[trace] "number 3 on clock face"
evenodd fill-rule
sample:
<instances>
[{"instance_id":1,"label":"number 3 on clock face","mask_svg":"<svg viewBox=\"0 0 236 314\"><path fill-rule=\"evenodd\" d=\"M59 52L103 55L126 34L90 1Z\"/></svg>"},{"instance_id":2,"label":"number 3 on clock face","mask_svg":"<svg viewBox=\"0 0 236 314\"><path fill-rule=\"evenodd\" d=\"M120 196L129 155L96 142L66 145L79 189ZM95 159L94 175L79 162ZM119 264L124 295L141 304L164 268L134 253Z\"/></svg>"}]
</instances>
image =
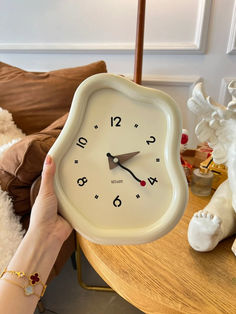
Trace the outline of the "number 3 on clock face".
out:
<instances>
[{"instance_id":1,"label":"number 3 on clock face","mask_svg":"<svg viewBox=\"0 0 236 314\"><path fill-rule=\"evenodd\" d=\"M163 92L139 86L124 78L109 74L98 74L85 80L76 91L67 121L59 137L49 152L55 160L57 167L55 178L55 189L63 216L68 219L72 226L85 237L93 242L105 244L134 244L152 241L164 235L176 225L184 211L187 199L187 185L179 158L179 147L182 128L180 114L177 106L173 99Z\"/></svg>"}]
</instances>

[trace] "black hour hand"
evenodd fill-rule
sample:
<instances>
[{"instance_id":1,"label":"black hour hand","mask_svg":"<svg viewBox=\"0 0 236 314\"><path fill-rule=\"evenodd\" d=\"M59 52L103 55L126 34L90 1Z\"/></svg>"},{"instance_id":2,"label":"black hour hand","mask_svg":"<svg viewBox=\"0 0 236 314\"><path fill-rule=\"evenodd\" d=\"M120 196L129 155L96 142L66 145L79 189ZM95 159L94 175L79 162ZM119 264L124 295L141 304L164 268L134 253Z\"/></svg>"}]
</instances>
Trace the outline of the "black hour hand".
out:
<instances>
[{"instance_id":1,"label":"black hour hand","mask_svg":"<svg viewBox=\"0 0 236 314\"><path fill-rule=\"evenodd\" d=\"M133 172L129 169L121 164L119 158L116 156L111 155L110 153L107 153L107 157L112 159L112 161L115 165L116 164L123 169L130 173L135 180L139 182L141 186L145 186L146 184L147 183L143 180L141 180L135 176ZM138 153L137 151L135 154Z\"/></svg>"}]
</instances>

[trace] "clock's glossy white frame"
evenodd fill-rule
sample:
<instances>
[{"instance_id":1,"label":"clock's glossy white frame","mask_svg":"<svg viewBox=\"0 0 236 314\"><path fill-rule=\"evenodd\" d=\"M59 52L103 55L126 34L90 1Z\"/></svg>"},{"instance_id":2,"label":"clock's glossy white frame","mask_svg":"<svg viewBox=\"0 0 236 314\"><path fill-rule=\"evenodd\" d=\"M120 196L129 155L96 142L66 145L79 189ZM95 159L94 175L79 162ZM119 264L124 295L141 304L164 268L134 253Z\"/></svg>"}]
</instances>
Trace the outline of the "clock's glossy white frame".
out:
<instances>
[{"instance_id":1,"label":"clock's glossy white frame","mask_svg":"<svg viewBox=\"0 0 236 314\"><path fill-rule=\"evenodd\" d=\"M180 139L182 128L182 121L180 113L176 103L170 96L163 92L155 89L148 88L138 85L127 79L116 75L106 73L93 75L84 81L75 92L68 118L62 131L49 152L56 164L56 172L54 182L55 190L58 200L61 214L69 221L76 231L77 231L90 241L101 244L137 244L149 242L157 239L164 235L173 229L183 215L187 203L188 195L188 190L185 176L180 161ZM174 183L173 186L173 196L171 204L162 217L151 225L140 228L115 230L111 229L102 229L91 224L80 212L79 208L74 208L67 198L63 190L59 180L60 164L64 154L69 148L81 125L89 97L96 91L104 88L112 88L124 94L133 99L146 103L150 103L154 104L161 100L164 104L162 109L167 118L167 127L168 131L166 143L165 157L169 166L168 170Z\"/></svg>"}]
</instances>

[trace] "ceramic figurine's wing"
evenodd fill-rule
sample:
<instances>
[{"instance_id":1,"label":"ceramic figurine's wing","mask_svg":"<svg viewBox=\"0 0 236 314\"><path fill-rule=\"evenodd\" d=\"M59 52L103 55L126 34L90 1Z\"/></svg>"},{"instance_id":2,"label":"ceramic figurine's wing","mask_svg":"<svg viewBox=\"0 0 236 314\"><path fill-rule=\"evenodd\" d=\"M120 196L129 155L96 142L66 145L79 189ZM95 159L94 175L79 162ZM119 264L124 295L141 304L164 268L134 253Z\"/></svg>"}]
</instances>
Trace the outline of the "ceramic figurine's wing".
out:
<instances>
[{"instance_id":1,"label":"ceramic figurine's wing","mask_svg":"<svg viewBox=\"0 0 236 314\"><path fill-rule=\"evenodd\" d=\"M192 97L188 100L187 104L189 109L195 114L197 115L205 118L210 117L213 111L213 110L208 101L208 98L203 89L203 87L202 82L200 82L196 84L193 90Z\"/></svg>"},{"instance_id":2,"label":"ceramic figurine's wing","mask_svg":"<svg viewBox=\"0 0 236 314\"><path fill-rule=\"evenodd\" d=\"M204 91L202 83L200 82L194 87L192 97L188 100L187 104L189 109L195 114L199 117L203 118L202 119L195 129L195 132L198 138L201 142L211 142L215 143L216 139L214 126L210 122L214 111L211 104L210 105L209 96L208 98Z\"/></svg>"},{"instance_id":3,"label":"ceramic figurine's wing","mask_svg":"<svg viewBox=\"0 0 236 314\"><path fill-rule=\"evenodd\" d=\"M188 100L187 104L189 109L199 117L202 118L195 128L195 132L198 138L202 142L208 142L209 146L213 149L213 158L216 163L223 163L226 161L227 155L226 155L228 143L230 140L229 135L227 132L226 124L228 112L225 107L217 103L208 96L206 94L203 88L203 84L200 82L194 87L192 97Z\"/></svg>"}]
</instances>

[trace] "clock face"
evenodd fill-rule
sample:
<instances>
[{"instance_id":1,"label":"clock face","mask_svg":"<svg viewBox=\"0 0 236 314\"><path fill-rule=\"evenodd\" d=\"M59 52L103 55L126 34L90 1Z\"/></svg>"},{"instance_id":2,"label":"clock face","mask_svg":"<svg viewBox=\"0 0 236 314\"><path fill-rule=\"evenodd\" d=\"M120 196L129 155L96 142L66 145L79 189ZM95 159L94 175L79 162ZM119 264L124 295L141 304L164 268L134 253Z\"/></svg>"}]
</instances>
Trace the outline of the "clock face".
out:
<instances>
[{"instance_id":1,"label":"clock face","mask_svg":"<svg viewBox=\"0 0 236 314\"><path fill-rule=\"evenodd\" d=\"M140 103L131 99L112 89L107 89L96 92L90 98L81 127L73 140L73 144L62 160L61 169L61 180L63 189L74 206L79 205L87 219L104 228L117 228L122 224L124 228L139 227L149 225L163 215L164 208L168 207L171 200L172 192L171 179L167 171L162 148L165 141L166 121L164 114L153 105ZM139 152L128 160L121 163L127 170L118 165L112 169L111 163L116 156L134 153ZM163 206L156 208L161 198ZM108 157L107 153L114 157Z\"/></svg>"},{"instance_id":2,"label":"clock face","mask_svg":"<svg viewBox=\"0 0 236 314\"><path fill-rule=\"evenodd\" d=\"M162 220L168 209L172 208L175 200L176 186L179 182L173 182L174 176L168 155L170 124L166 111L162 109L166 104L161 99L154 102L132 97L121 91L114 88L104 86L91 92L85 100L84 110L77 119L74 115L72 120L77 121L77 126L73 128L73 133L68 131L64 135L64 141L68 144L60 151L60 160L57 164L57 181L60 186L60 193L67 202L64 208L69 206L73 212L73 216L65 214L76 229L80 231L80 219L84 220L95 230L105 231L112 241L116 243L112 234L116 234L119 239L133 233L138 230L140 231L153 229L154 225ZM85 231L81 233L93 240L93 236L89 236ZM111 243L105 240L94 240L101 243Z\"/></svg>"}]
</instances>

